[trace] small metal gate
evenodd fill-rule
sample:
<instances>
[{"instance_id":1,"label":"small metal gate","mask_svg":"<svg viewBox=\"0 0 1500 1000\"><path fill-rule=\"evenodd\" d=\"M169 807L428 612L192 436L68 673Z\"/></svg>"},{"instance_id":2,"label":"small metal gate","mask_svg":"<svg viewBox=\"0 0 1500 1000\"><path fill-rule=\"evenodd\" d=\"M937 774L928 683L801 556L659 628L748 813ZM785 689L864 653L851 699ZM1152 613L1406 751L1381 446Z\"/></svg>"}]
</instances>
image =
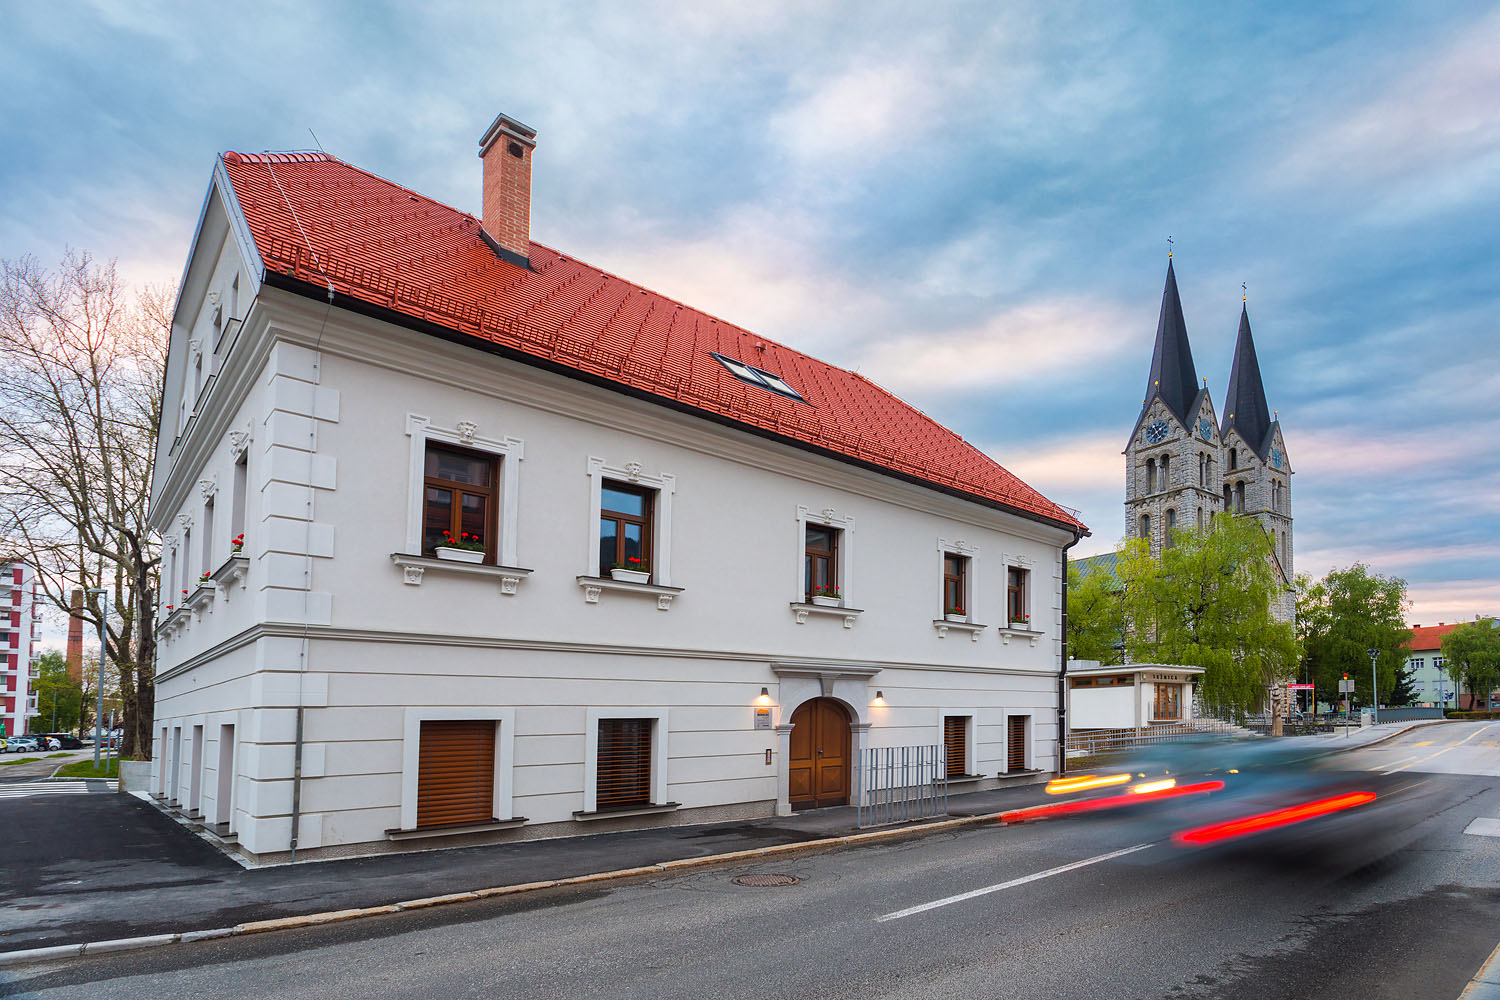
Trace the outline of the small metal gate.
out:
<instances>
[{"instance_id":1,"label":"small metal gate","mask_svg":"<svg viewBox=\"0 0 1500 1000\"><path fill-rule=\"evenodd\" d=\"M857 825L864 828L946 815L948 807L947 754L941 744L926 745L862 749L857 756L854 787L857 807Z\"/></svg>"}]
</instances>

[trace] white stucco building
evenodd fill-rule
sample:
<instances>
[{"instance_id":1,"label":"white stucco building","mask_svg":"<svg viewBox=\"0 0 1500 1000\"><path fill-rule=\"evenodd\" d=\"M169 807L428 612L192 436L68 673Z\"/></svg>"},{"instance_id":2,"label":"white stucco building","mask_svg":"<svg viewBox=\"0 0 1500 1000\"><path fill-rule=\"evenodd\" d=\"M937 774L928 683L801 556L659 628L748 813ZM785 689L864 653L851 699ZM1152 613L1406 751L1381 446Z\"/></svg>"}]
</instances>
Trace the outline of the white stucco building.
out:
<instances>
[{"instance_id":1,"label":"white stucco building","mask_svg":"<svg viewBox=\"0 0 1500 1000\"><path fill-rule=\"evenodd\" d=\"M860 747L945 743L957 749L952 771L977 787L1057 765L1065 549L1087 529L970 445L866 380L531 242L529 215L534 132L502 115L483 137L483 221L318 153L218 157L182 282L169 355L165 412L153 487L153 524L164 535L164 592L177 596L161 609L152 792L262 859L453 845L757 816L848 801ZM442 544L445 529L470 545L469 554Z\"/></svg>"}]
</instances>

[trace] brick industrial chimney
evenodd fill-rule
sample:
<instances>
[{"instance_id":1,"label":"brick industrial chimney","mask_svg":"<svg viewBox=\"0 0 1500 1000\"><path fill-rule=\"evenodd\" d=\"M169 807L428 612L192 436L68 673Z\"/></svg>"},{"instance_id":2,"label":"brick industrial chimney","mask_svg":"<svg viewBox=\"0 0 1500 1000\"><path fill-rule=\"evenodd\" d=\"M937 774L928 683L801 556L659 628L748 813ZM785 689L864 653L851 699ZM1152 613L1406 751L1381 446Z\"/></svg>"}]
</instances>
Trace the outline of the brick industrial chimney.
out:
<instances>
[{"instance_id":1,"label":"brick industrial chimney","mask_svg":"<svg viewBox=\"0 0 1500 1000\"><path fill-rule=\"evenodd\" d=\"M536 144L535 130L501 113L489 127L479 141L479 155L483 162L483 188L482 227L502 257L520 266L529 267L532 154Z\"/></svg>"},{"instance_id":2,"label":"brick industrial chimney","mask_svg":"<svg viewBox=\"0 0 1500 1000\"><path fill-rule=\"evenodd\" d=\"M69 620L65 665L71 682L80 686L82 682L83 648L83 637L84 621L77 613L83 606L84 591L76 587L70 594L70 606L72 610Z\"/></svg>"}]
</instances>

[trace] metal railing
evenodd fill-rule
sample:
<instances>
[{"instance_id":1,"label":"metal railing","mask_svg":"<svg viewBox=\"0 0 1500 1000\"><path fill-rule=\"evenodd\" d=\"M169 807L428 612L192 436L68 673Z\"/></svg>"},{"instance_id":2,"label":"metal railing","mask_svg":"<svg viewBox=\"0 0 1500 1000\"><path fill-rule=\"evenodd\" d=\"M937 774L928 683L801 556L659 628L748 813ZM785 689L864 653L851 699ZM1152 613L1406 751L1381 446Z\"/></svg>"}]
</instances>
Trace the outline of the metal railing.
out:
<instances>
[{"instance_id":1,"label":"metal railing","mask_svg":"<svg viewBox=\"0 0 1500 1000\"><path fill-rule=\"evenodd\" d=\"M858 828L865 828L945 815L948 807L948 789L946 752L941 744L862 749L857 756L853 785L856 797Z\"/></svg>"},{"instance_id":2,"label":"metal railing","mask_svg":"<svg viewBox=\"0 0 1500 1000\"><path fill-rule=\"evenodd\" d=\"M1147 745L1199 736L1209 733L1229 731L1228 727L1218 728L1207 722L1196 721L1185 723L1164 723L1141 728L1092 730L1068 733L1065 742L1066 753L1089 755L1114 751L1141 745Z\"/></svg>"}]
</instances>

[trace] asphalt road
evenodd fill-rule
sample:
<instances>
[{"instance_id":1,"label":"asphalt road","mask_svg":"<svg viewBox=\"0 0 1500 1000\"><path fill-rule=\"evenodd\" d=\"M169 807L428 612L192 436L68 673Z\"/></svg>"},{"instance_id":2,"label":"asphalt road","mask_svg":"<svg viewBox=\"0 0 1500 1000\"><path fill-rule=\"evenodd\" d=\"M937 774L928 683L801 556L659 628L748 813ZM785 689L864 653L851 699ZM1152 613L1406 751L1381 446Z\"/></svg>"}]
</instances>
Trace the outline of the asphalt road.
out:
<instances>
[{"instance_id":1,"label":"asphalt road","mask_svg":"<svg viewBox=\"0 0 1500 1000\"><path fill-rule=\"evenodd\" d=\"M1247 841L1234 849L1187 853L1160 836L1160 819L1058 820L1018 827L990 828L794 859L765 867L722 868L470 903L325 927L186 945L0 972L0 996L71 997L442 997L938 997L1139 998L1453 1000L1500 939L1500 837L1464 833L1476 819L1500 817L1500 723L1463 723L1417 729L1388 744L1338 756L1339 782L1379 790L1380 811L1349 810L1318 839ZM802 879L783 888L748 888L730 882L735 875L770 870Z\"/></svg>"},{"instance_id":2,"label":"asphalt road","mask_svg":"<svg viewBox=\"0 0 1500 1000\"><path fill-rule=\"evenodd\" d=\"M60 766L86 759L92 760L92 749L59 752L23 753L0 755L0 785L34 781L51 775Z\"/></svg>"}]
</instances>

